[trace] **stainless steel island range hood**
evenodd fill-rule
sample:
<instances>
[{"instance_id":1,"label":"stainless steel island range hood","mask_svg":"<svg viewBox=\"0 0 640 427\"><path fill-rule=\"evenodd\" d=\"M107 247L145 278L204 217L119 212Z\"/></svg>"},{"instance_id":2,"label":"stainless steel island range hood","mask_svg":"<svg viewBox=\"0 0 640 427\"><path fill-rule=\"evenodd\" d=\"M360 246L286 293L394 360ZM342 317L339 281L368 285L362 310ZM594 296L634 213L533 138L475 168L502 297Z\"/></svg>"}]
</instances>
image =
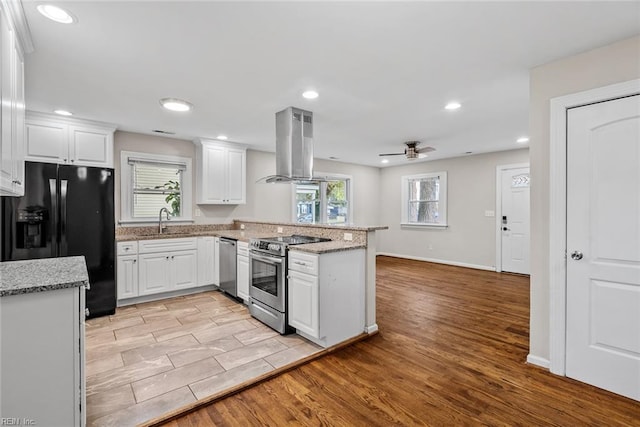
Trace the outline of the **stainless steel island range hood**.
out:
<instances>
[{"instance_id":1,"label":"stainless steel island range hood","mask_svg":"<svg viewBox=\"0 0 640 427\"><path fill-rule=\"evenodd\" d=\"M276 113L276 174L262 178L256 182L260 183L283 183L324 181L323 177L313 177L313 113L294 107L290 107Z\"/></svg>"}]
</instances>

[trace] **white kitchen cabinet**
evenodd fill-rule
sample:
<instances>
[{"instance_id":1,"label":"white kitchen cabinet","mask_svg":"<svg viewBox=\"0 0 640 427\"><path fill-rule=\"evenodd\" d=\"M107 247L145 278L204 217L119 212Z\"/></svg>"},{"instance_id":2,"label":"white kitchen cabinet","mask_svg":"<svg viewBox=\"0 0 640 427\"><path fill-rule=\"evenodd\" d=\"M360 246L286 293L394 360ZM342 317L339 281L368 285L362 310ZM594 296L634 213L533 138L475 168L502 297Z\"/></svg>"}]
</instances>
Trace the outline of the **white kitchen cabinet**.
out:
<instances>
[{"instance_id":1,"label":"white kitchen cabinet","mask_svg":"<svg viewBox=\"0 0 640 427\"><path fill-rule=\"evenodd\" d=\"M237 243L237 267L236 274L237 296L247 302L249 298L249 284L250 280L249 273L249 254L248 243L239 241Z\"/></svg>"},{"instance_id":2,"label":"white kitchen cabinet","mask_svg":"<svg viewBox=\"0 0 640 427\"><path fill-rule=\"evenodd\" d=\"M138 255L139 263L139 271L138 296L141 296L184 289L193 288L197 286L197 250L188 250L162 253L144 254Z\"/></svg>"},{"instance_id":3,"label":"white kitchen cabinet","mask_svg":"<svg viewBox=\"0 0 640 427\"><path fill-rule=\"evenodd\" d=\"M16 36L12 20L4 7L0 7L0 95L1 99L0 116L0 195L11 196L22 196L24 192L24 158L23 151L25 132L25 101L24 78L24 59L23 50Z\"/></svg>"},{"instance_id":4,"label":"white kitchen cabinet","mask_svg":"<svg viewBox=\"0 0 640 427\"><path fill-rule=\"evenodd\" d=\"M218 253L219 241L217 237L209 236L204 236L202 237L198 237L198 279L197 284L198 286L217 285L219 284L218 275L218 266L219 262L218 257Z\"/></svg>"},{"instance_id":5,"label":"white kitchen cabinet","mask_svg":"<svg viewBox=\"0 0 640 427\"><path fill-rule=\"evenodd\" d=\"M26 146L25 159L29 161L113 168L113 137L115 126L74 119L65 119L40 113L28 112L26 120Z\"/></svg>"},{"instance_id":6,"label":"white kitchen cabinet","mask_svg":"<svg viewBox=\"0 0 640 427\"><path fill-rule=\"evenodd\" d=\"M167 239L144 240L138 242L138 296L142 296L197 287L197 238L171 238Z\"/></svg>"},{"instance_id":7,"label":"white kitchen cabinet","mask_svg":"<svg viewBox=\"0 0 640 427\"><path fill-rule=\"evenodd\" d=\"M138 286L138 241L126 241L124 242L118 242L116 248L116 271L117 299L119 300L138 296L139 291Z\"/></svg>"},{"instance_id":8,"label":"white kitchen cabinet","mask_svg":"<svg viewBox=\"0 0 640 427\"><path fill-rule=\"evenodd\" d=\"M197 185L197 204L246 204L246 151L244 147L235 146L231 144L203 139L194 140L197 148L196 163Z\"/></svg>"},{"instance_id":9,"label":"white kitchen cabinet","mask_svg":"<svg viewBox=\"0 0 640 427\"><path fill-rule=\"evenodd\" d=\"M85 410L84 347L85 287L74 287L0 297L0 334L3 342L0 349L1 371L0 394L2 398L0 409L0 425L85 426Z\"/></svg>"},{"instance_id":10,"label":"white kitchen cabinet","mask_svg":"<svg viewBox=\"0 0 640 427\"><path fill-rule=\"evenodd\" d=\"M116 279L117 285L117 299L124 299L138 296L138 255L123 255L117 257L117 262L116 269L117 275Z\"/></svg>"},{"instance_id":11,"label":"white kitchen cabinet","mask_svg":"<svg viewBox=\"0 0 640 427\"><path fill-rule=\"evenodd\" d=\"M289 251L288 272L288 311L289 325L295 328L298 334L323 347L329 347L356 336L364 332L365 322L365 252L362 248L354 250L314 254L293 250Z\"/></svg>"}]
</instances>

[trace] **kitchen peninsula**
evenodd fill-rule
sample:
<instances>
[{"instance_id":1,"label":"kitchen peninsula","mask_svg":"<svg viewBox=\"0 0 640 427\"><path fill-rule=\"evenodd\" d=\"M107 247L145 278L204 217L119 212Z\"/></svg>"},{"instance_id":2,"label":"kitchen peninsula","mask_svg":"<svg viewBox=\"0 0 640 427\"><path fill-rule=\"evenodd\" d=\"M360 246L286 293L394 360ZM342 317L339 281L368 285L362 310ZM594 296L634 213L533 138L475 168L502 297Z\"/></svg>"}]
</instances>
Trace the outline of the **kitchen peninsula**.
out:
<instances>
[{"instance_id":1,"label":"kitchen peninsula","mask_svg":"<svg viewBox=\"0 0 640 427\"><path fill-rule=\"evenodd\" d=\"M60 425L77 426L84 425L84 341L85 289L89 286L85 257L64 257L0 263L0 418L4 420L19 420L24 425Z\"/></svg>"},{"instance_id":2,"label":"kitchen peninsula","mask_svg":"<svg viewBox=\"0 0 640 427\"><path fill-rule=\"evenodd\" d=\"M252 220L236 220L231 223L225 224L187 225L169 226L165 232L159 235L157 227L117 227L116 232L116 239L118 243L118 258L120 263L122 255L131 256L138 242L145 240L214 237L226 237L247 244L251 238L262 238L297 234L331 239L327 242L307 244L291 247L293 251L319 254L358 249L364 249L365 274L365 323L364 332L370 334L377 331L375 304L375 268L376 244L375 231L387 230L387 226L370 226L306 224ZM135 299L130 301L134 303L140 301ZM127 246L127 242L135 243Z\"/></svg>"}]
</instances>

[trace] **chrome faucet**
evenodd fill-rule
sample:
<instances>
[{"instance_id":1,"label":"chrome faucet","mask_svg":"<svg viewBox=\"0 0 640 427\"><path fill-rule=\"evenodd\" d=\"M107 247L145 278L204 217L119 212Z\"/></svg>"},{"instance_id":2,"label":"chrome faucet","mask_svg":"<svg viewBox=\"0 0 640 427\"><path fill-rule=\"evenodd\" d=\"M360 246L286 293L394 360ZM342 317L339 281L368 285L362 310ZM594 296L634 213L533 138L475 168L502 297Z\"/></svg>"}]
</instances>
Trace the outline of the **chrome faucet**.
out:
<instances>
[{"instance_id":1,"label":"chrome faucet","mask_svg":"<svg viewBox=\"0 0 640 427\"><path fill-rule=\"evenodd\" d=\"M166 219L169 220L170 220L170 215L168 209L165 207L164 207L160 209L159 214L159 219L158 224L159 222L158 228L159 226L159 234L162 234L163 230L162 220L162 216L163 210L166 214Z\"/></svg>"}]
</instances>

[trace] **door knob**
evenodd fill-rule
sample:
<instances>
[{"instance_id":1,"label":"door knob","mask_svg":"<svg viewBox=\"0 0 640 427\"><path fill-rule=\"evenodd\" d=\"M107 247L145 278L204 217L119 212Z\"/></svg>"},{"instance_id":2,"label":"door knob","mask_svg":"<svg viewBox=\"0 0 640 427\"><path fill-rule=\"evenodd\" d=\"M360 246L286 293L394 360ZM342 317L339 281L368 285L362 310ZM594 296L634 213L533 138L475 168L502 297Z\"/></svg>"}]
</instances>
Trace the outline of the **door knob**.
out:
<instances>
[{"instance_id":1,"label":"door knob","mask_svg":"<svg viewBox=\"0 0 640 427\"><path fill-rule=\"evenodd\" d=\"M571 258L574 260L581 260L583 257L583 253L579 251L575 251L571 253Z\"/></svg>"}]
</instances>

